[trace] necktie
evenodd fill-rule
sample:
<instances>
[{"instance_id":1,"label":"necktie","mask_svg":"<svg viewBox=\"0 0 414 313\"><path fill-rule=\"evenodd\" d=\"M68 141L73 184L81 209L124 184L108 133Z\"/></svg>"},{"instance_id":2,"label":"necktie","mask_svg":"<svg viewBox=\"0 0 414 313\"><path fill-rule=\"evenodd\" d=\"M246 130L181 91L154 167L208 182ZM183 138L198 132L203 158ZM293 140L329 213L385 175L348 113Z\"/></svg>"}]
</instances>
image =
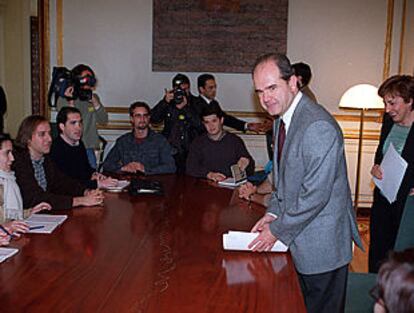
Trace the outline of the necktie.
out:
<instances>
[{"instance_id":1,"label":"necktie","mask_svg":"<svg viewBox=\"0 0 414 313\"><path fill-rule=\"evenodd\" d=\"M282 153L283 147L285 141L286 135L285 125L282 119L281 119L279 123L278 142L278 158L277 160L279 165Z\"/></svg>"}]
</instances>

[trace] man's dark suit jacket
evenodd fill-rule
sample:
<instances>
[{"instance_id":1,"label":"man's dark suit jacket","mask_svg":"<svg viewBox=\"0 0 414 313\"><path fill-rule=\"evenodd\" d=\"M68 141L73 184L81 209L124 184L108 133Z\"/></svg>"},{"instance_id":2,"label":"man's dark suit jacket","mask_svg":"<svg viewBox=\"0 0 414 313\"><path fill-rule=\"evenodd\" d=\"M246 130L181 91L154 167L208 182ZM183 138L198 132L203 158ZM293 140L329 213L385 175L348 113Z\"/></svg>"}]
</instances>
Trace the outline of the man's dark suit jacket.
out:
<instances>
[{"instance_id":1,"label":"man's dark suit jacket","mask_svg":"<svg viewBox=\"0 0 414 313\"><path fill-rule=\"evenodd\" d=\"M233 116L226 114L221 108L217 101L216 101L221 111L222 110L224 114L224 125L231 128L241 131L245 132L245 126L246 122L239 119ZM207 103L203 97L200 96L195 98L194 105L195 110L196 110L198 115L201 116L201 114L204 108L210 104L208 103Z\"/></svg>"},{"instance_id":2,"label":"man's dark suit jacket","mask_svg":"<svg viewBox=\"0 0 414 313\"><path fill-rule=\"evenodd\" d=\"M63 174L57 167L51 159L49 155L45 155L45 157L43 165L47 182L47 188L45 192L39 185L35 177L34 170L29 153L26 149L20 149L18 148L14 150L15 161L13 165L16 177L16 180L20 188L23 200L23 204L24 208L29 208L41 202L46 202L52 205L52 209L67 209L72 207L73 198L77 196L83 196L86 187L81 184L77 181Z\"/></svg>"}]
</instances>

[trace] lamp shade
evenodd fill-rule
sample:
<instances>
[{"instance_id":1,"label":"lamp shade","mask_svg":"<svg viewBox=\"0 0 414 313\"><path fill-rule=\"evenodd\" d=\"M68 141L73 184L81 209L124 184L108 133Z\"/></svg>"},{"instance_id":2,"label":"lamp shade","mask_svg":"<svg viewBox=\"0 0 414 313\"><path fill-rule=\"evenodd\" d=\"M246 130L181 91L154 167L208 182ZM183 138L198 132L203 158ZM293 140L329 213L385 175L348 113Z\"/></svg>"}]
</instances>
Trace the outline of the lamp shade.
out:
<instances>
[{"instance_id":1,"label":"lamp shade","mask_svg":"<svg viewBox=\"0 0 414 313\"><path fill-rule=\"evenodd\" d=\"M339 105L340 108L368 109L384 109L384 104L382 98L378 96L377 92L378 90L376 87L368 84L359 84L350 88L345 92L341 98Z\"/></svg>"}]
</instances>

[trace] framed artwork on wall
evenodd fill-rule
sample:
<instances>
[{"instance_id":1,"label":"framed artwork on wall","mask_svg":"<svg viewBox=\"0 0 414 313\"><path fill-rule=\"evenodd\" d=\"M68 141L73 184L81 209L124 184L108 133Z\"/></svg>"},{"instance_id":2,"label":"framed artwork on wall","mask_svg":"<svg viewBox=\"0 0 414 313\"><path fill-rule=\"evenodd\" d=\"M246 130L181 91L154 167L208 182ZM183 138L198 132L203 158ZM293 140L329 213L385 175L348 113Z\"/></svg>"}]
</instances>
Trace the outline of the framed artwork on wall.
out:
<instances>
[{"instance_id":1,"label":"framed artwork on wall","mask_svg":"<svg viewBox=\"0 0 414 313\"><path fill-rule=\"evenodd\" d=\"M248 73L258 55L271 52L286 53L287 33L288 0L267 1L263 0L210 0L188 1L181 0L175 1L153 0L153 54L152 67L153 71L215 72L234 73Z\"/></svg>"}]
</instances>

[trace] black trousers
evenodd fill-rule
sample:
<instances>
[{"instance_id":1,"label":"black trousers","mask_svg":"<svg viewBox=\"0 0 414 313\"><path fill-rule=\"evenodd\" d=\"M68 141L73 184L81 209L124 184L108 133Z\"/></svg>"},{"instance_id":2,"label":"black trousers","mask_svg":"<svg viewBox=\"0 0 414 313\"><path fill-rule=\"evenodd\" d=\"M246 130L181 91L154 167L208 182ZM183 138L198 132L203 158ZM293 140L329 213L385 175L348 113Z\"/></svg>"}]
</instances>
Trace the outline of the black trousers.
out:
<instances>
[{"instance_id":1,"label":"black trousers","mask_svg":"<svg viewBox=\"0 0 414 313\"><path fill-rule=\"evenodd\" d=\"M346 295L346 290L348 274L348 264L335 270L319 274L309 275L298 273L299 280L304 298L306 307L308 313L339 313L344 312Z\"/></svg>"},{"instance_id":2,"label":"black trousers","mask_svg":"<svg viewBox=\"0 0 414 313\"><path fill-rule=\"evenodd\" d=\"M375 193L374 198L374 203L371 209L370 224L370 232L369 263L369 272L376 273L378 272L381 265L386 259L389 252L394 249L394 247L400 224L405 202L398 201L391 204L383 197Z\"/></svg>"}]
</instances>

